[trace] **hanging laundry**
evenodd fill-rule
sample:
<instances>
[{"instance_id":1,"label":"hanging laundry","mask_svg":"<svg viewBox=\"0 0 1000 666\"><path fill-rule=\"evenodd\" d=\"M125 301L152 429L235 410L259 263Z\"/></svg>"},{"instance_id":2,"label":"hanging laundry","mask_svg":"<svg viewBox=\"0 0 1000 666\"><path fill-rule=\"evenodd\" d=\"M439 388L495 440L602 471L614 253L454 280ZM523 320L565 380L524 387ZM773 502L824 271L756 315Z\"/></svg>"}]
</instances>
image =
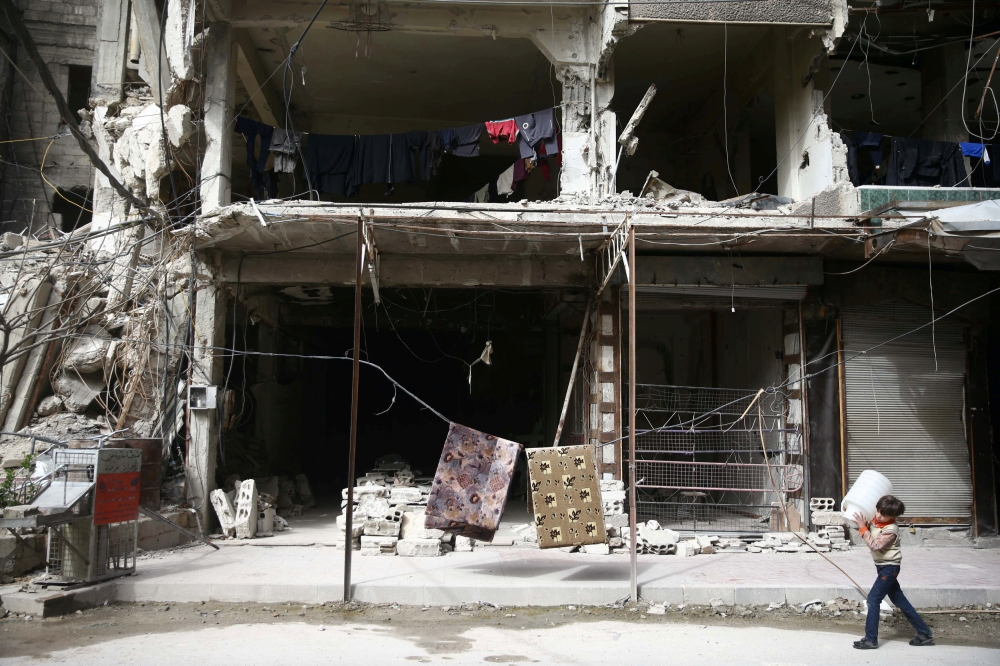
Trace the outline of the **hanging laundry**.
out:
<instances>
[{"instance_id":1,"label":"hanging laundry","mask_svg":"<svg viewBox=\"0 0 1000 666\"><path fill-rule=\"evenodd\" d=\"M239 115L236 119L235 131L243 135L246 141L247 153L247 164L251 172L251 186L258 199L264 199L266 191L269 198L274 198L268 190L272 189L268 186L270 181L265 179L264 174L267 169L267 165L272 137L275 128ZM256 138L260 137L260 151L258 156L256 149ZM276 187L274 193L276 197Z\"/></svg>"},{"instance_id":2,"label":"hanging laundry","mask_svg":"<svg viewBox=\"0 0 1000 666\"><path fill-rule=\"evenodd\" d=\"M959 184L968 182L968 175L966 171L961 149L958 143L922 140L895 137L891 138L891 150L885 185L923 186L930 187L937 185L944 187L953 187Z\"/></svg>"},{"instance_id":3,"label":"hanging laundry","mask_svg":"<svg viewBox=\"0 0 1000 666\"><path fill-rule=\"evenodd\" d=\"M426 133L425 140L418 153L422 179L429 180L433 175L437 175L444 151L440 132L436 131L430 131Z\"/></svg>"},{"instance_id":4,"label":"hanging laundry","mask_svg":"<svg viewBox=\"0 0 1000 666\"><path fill-rule=\"evenodd\" d=\"M547 141L546 148L550 155L560 152L555 142L556 128L553 109L547 109L535 113L519 116L514 119L518 127L518 146L522 158L535 158L537 154L537 145L543 141Z\"/></svg>"},{"instance_id":5,"label":"hanging laundry","mask_svg":"<svg viewBox=\"0 0 1000 666\"><path fill-rule=\"evenodd\" d=\"M989 165L991 161L985 144L981 143L958 142L964 156L972 158L976 158L983 159L984 164Z\"/></svg>"},{"instance_id":6,"label":"hanging laundry","mask_svg":"<svg viewBox=\"0 0 1000 666\"><path fill-rule=\"evenodd\" d=\"M444 150L457 156L472 157L480 155L479 142L485 125L480 123L460 128L441 130L440 135Z\"/></svg>"},{"instance_id":7,"label":"hanging laundry","mask_svg":"<svg viewBox=\"0 0 1000 666\"><path fill-rule=\"evenodd\" d=\"M331 135L309 134L305 152L305 168L315 190L339 196L349 196L348 176L353 167L357 140L355 136L347 135Z\"/></svg>"},{"instance_id":8,"label":"hanging laundry","mask_svg":"<svg viewBox=\"0 0 1000 666\"><path fill-rule=\"evenodd\" d=\"M516 462L523 446L519 444L452 423L447 436L428 500L425 516L425 528L438 529L483 541L492 541L504 510Z\"/></svg>"},{"instance_id":9,"label":"hanging laundry","mask_svg":"<svg viewBox=\"0 0 1000 666\"><path fill-rule=\"evenodd\" d=\"M550 153L551 145L550 140L544 140L539 144L538 157L539 166L546 181L550 181L551 177L549 159L551 157L556 167L561 167L561 134L557 128L554 140L555 149L555 153Z\"/></svg>"},{"instance_id":10,"label":"hanging laundry","mask_svg":"<svg viewBox=\"0 0 1000 666\"><path fill-rule=\"evenodd\" d=\"M515 165L511 165L508 169L501 173L496 182L497 194L503 196L508 196L513 193L514 173Z\"/></svg>"},{"instance_id":11,"label":"hanging laundry","mask_svg":"<svg viewBox=\"0 0 1000 666\"><path fill-rule=\"evenodd\" d=\"M512 119L501 121L490 121L485 123L485 128L492 142L497 145L501 139L506 139L508 144L513 144L517 140L518 130L518 124Z\"/></svg>"},{"instance_id":12,"label":"hanging laundry","mask_svg":"<svg viewBox=\"0 0 1000 666\"><path fill-rule=\"evenodd\" d=\"M848 175L853 185L858 186L872 184L884 184L888 166L886 158L889 153L884 149L889 145L888 138L881 134L861 131L841 131L840 136L848 150L847 159Z\"/></svg>"},{"instance_id":13,"label":"hanging laundry","mask_svg":"<svg viewBox=\"0 0 1000 666\"><path fill-rule=\"evenodd\" d=\"M270 149L274 157L274 172L279 173L294 173L298 155L298 147L301 141L302 132L295 132L294 136L282 128L275 128L271 141Z\"/></svg>"},{"instance_id":14,"label":"hanging laundry","mask_svg":"<svg viewBox=\"0 0 1000 666\"><path fill-rule=\"evenodd\" d=\"M529 481L539 549L606 543L607 538L603 509L593 447L589 445L527 449Z\"/></svg>"},{"instance_id":15,"label":"hanging laundry","mask_svg":"<svg viewBox=\"0 0 1000 666\"><path fill-rule=\"evenodd\" d=\"M489 201L489 185L485 185L474 193L473 198L473 203L485 203Z\"/></svg>"}]
</instances>

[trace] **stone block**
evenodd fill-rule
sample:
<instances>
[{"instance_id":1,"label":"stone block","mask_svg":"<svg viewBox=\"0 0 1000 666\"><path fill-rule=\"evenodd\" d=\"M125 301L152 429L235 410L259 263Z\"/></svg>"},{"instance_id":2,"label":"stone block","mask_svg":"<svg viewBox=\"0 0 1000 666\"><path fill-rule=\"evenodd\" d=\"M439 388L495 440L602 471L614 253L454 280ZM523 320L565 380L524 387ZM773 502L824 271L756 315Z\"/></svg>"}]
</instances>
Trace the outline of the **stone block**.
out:
<instances>
[{"instance_id":1,"label":"stone block","mask_svg":"<svg viewBox=\"0 0 1000 666\"><path fill-rule=\"evenodd\" d=\"M103 372L99 372L88 374L79 374L75 371L61 371L52 381L53 390L60 396L66 409L71 412L78 413L83 413L93 401L105 388Z\"/></svg>"},{"instance_id":2,"label":"stone block","mask_svg":"<svg viewBox=\"0 0 1000 666\"><path fill-rule=\"evenodd\" d=\"M389 496L390 501L393 501L407 504L412 503L418 503L422 501L426 502L426 498L417 487L398 486L391 488Z\"/></svg>"},{"instance_id":3,"label":"stone block","mask_svg":"<svg viewBox=\"0 0 1000 666\"><path fill-rule=\"evenodd\" d=\"M602 490L601 493L602 500L606 502L615 501L625 502L626 498L625 490L612 490L606 491Z\"/></svg>"},{"instance_id":4,"label":"stone block","mask_svg":"<svg viewBox=\"0 0 1000 666\"><path fill-rule=\"evenodd\" d=\"M421 510L419 511L405 512L402 517L402 525L400 535L402 539L435 539L442 540L446 534L444 531L435 529L428 529L424 527L425 512Z\"/></svg>"},{"instance_id":5,"label":"stone block","mask_svg":"<svg viewBox=\"0 0 1000 666\"><path fill-rule=\"evenodd\" d=\"M258 512L257 531L259 533L263 533L270 534L274 532L274 525L276 514L275 508L270 506Z\"/></svg>"},{"instance_id":6,"label":"stone block","mask_svg":"<svg viewBox=\"0 0 1000 666\"><path fill-rule=\"evenodd\" d=\"M373 519L371 518L364 521L363 528L363 534L366 536L375 536L396 537L400 537L400 531L401 523L384 519Z\"/></svg>"},{"instance_id":7,"label":"stone block","mask_svg":"<svg viewBox=\"0 0 1000 666\"><path fill-rule=\"evenodd\" d=\"M610 550L609 545L605 543L606 544L589 544L581 547L581 551L586 554L606 555L610 554Z\"/></svg>"},{"instance_id":8,"label":"stone block","mask_svg":"<svg viewBox=\"0 0 1000 666\"><path fill-rule=\"evenodd\" d=\"M454 545L454 552L472 552L474 547L472 538L456 535Z\"/></svg>"},{"instance_id":9,"label":"stone block","mask_svg":"<svg viewBox=\"0 0 1000 666\"><path fill-rule=\"evenodd\" d=\"M396 544L396 551L399 556L406 557L435 557L441 555L442 548L442 544L439 538L424 539L416 538L414 539L400 539Z\"/></svg>"},{"instance_id":10,"label":"stone block","mask_svg":"<svg viewBox=\"0 0 1000 666\"><path fill-rule=\"evenodd\" d=\"M811 518L812 524L818 526L842 526L846 524L845 520L840 511L811 511Z\"/></svg>"},{"instance_id":11,"label":"stone block","mask_svg":"<svg viewBox=\"0 0 1000 666\"><path fill-rule=\"evenodd\" d=\"M610 480L600 480L600 490L603 497L606 491L624 491L624 482L621 480L608 479Z\"/></svg>"},{"instance_id":12,"label":"stone block","mask_svg":"<svg viewBox=\"0 0 1000 666\"><path fill-rule=\"evenodd\" d=\"M677 543L675 553L677 556L684 557L694 556L700 553L702 547L695 541L683 541Z\"/></svg>"},{"instance_id":13,"label":"stone block","mask_svg":"<svg viewBox=\"0 0 1000 666\"><path fill-rule=\"evenodd\" d=\"M606 527L614 527L620 530L626 531L629 526L629 515L622 513L620 514L605 515L604 518Z\"/></svg>"},{"instance_id":14,"label":"stone block","mask_svg":"<svg viewBox=\"0 0 1000 666\"><path fill-rule=\"evenodd\" d=\"M223 534L228 537L235 536L235 528L236 518L234 508L227 494L222 489L215 489L210 494L210 499L219 521Z\"/></svg>"},{"instance_id":15,"label":"stone block","mask_svg":"<svg viewBox=\"0 0 1000 666\"><path fill-rule=\"evenodd\" d=\"M360 540L361 550L361 555L396 555L396 548L398 541L398 537L370 536L362 536Z\"/></svg>"},{"instance_id":16,"label":"stone block","mask_svg":"<svg viewBox=\"0 0 1000 666\"><path fill-rule=\"evenodd\" d=\"M356 516L363 516L369 518L381 518L390 513L391 509L389 501L382 496L366 495L360 499L354 512Z\"/></svg>"},{"instance_id":17,"label":"stone block","mask_svg":"<svg viewBox=\"0 0 1000 666\"><path fill-rule=\"evenodd\" d=\"M648 529L648 527L640 532L638 536L643 541L652 546L666 546L678 543L680 539L680 535L676 532L672 530L664 530Z\"/></svg>"},{"instance_id":18,"label":"stone block","mask_svg":"<svg viewBox=\"0 0 1000 666\"><path fill-rule=\"evenodd\" d=\"M235 520L235 531L237 539L252 539L256 532L258 513L258 497L255 483L253 479L241 482L237 496Z\"/></svg>"},{"instance_id":19,"label":"stone block","mask_svg":"<svg viewBox=\"0 0 1000 666\"><path fill-rule=\"evenodd\" d=\"M612 515L620 515L624 514L624 500L617 500L603 501L602 499L603 507L603 512L605 516Z\"/></svg>"}]
</instances>

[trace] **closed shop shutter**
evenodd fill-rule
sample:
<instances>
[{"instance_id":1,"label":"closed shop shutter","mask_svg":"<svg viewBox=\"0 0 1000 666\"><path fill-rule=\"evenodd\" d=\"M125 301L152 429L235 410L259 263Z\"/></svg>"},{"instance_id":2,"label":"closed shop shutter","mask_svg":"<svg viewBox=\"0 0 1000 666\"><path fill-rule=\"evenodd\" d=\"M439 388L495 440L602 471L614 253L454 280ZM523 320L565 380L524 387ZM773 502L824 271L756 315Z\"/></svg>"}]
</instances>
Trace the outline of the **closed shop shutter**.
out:
<instances>
[{"instance_id":1,"label":"closed shop shutter","mask_svg":"<svg viewBox=\"0 0 1000 666\"><path fill-rule=\"evenodd\" d=\"M843 310L842 327L845 367L846 426L847 436L846 459L850 486L865 468L880 471L893 482L893 493L906 503L906 518L947 519L965 523L972 518L972 482L964 418L966 355L963 330L956 322L937 322L935 332L937 368L931 326L858 355L930 321L931 309L902 303Z\"/></svg>"}]
</instances>

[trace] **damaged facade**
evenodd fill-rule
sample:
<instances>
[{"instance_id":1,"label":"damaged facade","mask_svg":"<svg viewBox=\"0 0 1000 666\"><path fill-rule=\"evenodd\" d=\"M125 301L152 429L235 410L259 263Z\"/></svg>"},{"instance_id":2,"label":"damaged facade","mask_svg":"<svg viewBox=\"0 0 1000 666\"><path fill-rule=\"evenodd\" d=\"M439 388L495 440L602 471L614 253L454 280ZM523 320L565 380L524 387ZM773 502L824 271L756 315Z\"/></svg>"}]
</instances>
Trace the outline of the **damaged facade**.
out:
<instances>
[{"instance_id":1,"label":"damaged facade","mask_svg":"<svg viewBox=\"0 0 1000 666\"><path fill-rule=\"evenodd\" d=\"M920 539L997 535L993 433L1000 368L994 342L1000 324L989 257L989 212L943 227L937 211L1000 198L988 157L997 123L987 78L998 48L995 8L977 10L970 40L968 11L939 10L930 22L926 3L819 0L777 2L439 4L96 0L90 101L80 120L109 171L144 207L125 200L108 177L94 170L87 223L49 227L44 207L31 218L7 168L4 211L32 233L5 236L3 284L9 341L28 340L3 365L3 428L68 442L120 431L122 437L159 439L170 501L195 510L200 528L249 535L300 505L346 500L353 304L359 229L365 252L362 356L450 419L530 447L593 445L611 548L626 546L629 412L627 283L636 284L637 518L644 552L710 552L717 548L794 549L774 533L800 531L826 550L843 544L835 508L861 470L877 467L892 480ZM401 505L422 507L447 427L368 365L361 373L358 478L380 502L338 540L382 553L408 529ZM509 506L523 512L531 496L523 463L515 472ZM22 459L32 440L4 435L3 463ZM621 134L653 83L656 91L630 137ZM407 480L376 463L386 454L403 454ZM636 236L636 266L618 260L629 227ZM494 128L511 120L522 144ZM534 129L551 109L554 130ZM441 539L421 526L417 540ZM305 473L307 493L291 481Z\"/></svg>"}]
</instances>

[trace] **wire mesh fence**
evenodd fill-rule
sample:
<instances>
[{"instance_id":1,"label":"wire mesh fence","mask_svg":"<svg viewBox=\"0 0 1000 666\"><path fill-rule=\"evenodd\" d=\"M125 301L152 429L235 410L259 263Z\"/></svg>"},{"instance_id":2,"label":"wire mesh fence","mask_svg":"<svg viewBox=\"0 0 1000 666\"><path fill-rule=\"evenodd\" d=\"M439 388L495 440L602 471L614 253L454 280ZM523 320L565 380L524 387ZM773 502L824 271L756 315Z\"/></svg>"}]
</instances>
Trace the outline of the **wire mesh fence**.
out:
<instances>
[{"instance_id":1,"label":"wire mesh fence","mask_svg":"<svg viewBox=\"0 0 1000 666\"><path fill-rule=\"evenodd\" d=\"M802 466L789 463L791 458L801 453L802 437L799 428L786 422L787 402L783 394L763 394L754 402L757 391L752 390L643 384L636 386L636 487L641 495L636 508L641 520L655 519L664 526L679 530L754 533L767 531L778 495L799 491L804 483Z\"/></svg>"}]
</instances>

